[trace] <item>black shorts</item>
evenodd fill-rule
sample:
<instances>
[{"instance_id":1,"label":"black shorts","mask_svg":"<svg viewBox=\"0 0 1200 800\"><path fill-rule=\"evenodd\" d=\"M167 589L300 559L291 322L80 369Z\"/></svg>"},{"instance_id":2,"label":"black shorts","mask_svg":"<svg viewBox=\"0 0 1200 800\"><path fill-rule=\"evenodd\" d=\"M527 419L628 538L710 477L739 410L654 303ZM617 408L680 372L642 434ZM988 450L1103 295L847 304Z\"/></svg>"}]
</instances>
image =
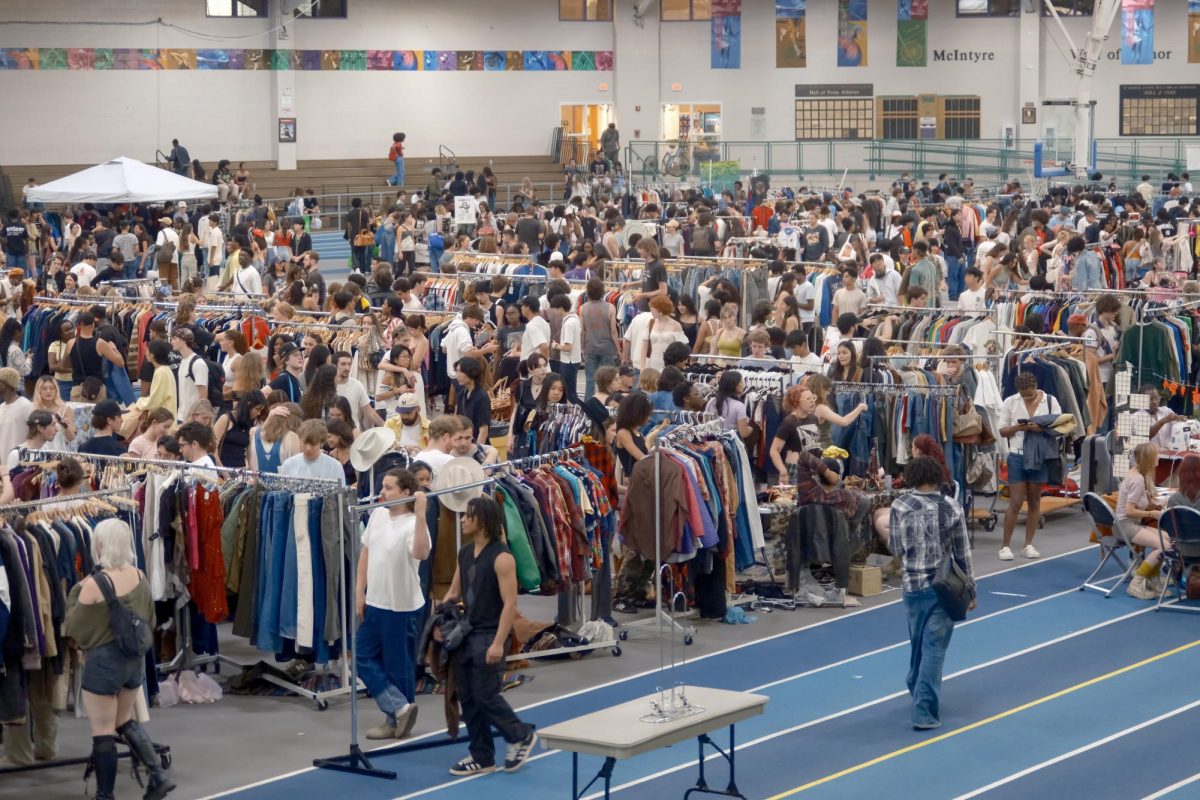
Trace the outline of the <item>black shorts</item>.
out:
<instances>
[{"instance_id":1,"label":"black shorts","mask_svg":"<svg viewBox=\"0 0 1200 800\"><path fill-rule=\"evenodd\" d=\"M82 676L82 688L91 693L103 696L116 696L124 689L137 689L143 684L145 677L145 659L140 657L128 657L121 652L116 642L111 642L87 651Z\"/></svg>"}]
</instances>

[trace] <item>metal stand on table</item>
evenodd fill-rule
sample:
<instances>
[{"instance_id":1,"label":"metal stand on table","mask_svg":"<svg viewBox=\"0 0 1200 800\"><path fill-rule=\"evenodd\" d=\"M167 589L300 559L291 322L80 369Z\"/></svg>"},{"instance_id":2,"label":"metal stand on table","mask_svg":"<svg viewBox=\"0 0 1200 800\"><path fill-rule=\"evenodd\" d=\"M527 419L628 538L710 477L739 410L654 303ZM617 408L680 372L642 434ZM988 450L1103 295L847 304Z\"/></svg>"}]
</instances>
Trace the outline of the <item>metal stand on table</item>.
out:
<instances>
[{"instance_id":1,"label":"metal stand on table","mask_svg":"<svg viewBox=\"0 0 1200 800\"><path fill-rule=\"evenodd\" d=\"M375 768L358 743L358 691L350 693L351 728L348 753L330 757L313 759L314 767L385 779L394 779L398 776L394 771ZM349 508L353 514L354 532L351 541L351 563L356 566L359 556L358 518L365 511L396 506L414 502L414 498L410 496L392 501L355 504ZM344 658L350 662L350 685L358 686L358 670L354 650L356 635L354 620L350 620L345 631L346 652ZM384 748L374 751L374 755L380 755L448 745L456 742L448 738L447 740ZM481 487L493 483L495 479L489 478L482 481L439 491L427 493L427 497L449 494ZM342 506L341 513L345 516L346 510Z\"/></svg>"}]
</instances>

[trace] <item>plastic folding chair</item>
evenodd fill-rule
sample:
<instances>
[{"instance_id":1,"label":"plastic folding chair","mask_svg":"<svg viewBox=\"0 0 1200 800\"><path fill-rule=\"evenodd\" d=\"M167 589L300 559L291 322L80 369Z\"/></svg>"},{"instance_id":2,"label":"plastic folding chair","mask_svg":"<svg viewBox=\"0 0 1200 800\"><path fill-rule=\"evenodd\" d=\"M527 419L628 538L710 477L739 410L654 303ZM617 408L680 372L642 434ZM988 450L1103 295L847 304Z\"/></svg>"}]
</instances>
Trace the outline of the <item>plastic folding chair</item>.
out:
<instances>
[{"instance_id":1,"label":"plastic folding chair","mask_svg":"<svg viewBox=\"0 0 1200 800\"><path fill-rule=\"evenodd\" d=\"M1130 578L1136 565L1132 549L1115 524L1115 515L1111 507L1098 493L1090 492L1083 496L1083 507L1093 520L1101 549L1102 558L1099 564L1078 589L1082 591L1088 589L1102 593L1107 598ZM1111 559L1125 570L1120 579L1111 587L1107 588L1093 581ZM1126 563L1120 552L1123 547L1129 550L1130 560Z\"/></svg>"},{"instance_id":2,"label":"plastic folding chair","mask_svg":"<svg viewBox=\"0 0 1200 800\"><path fill-rule=\"evenodd\" d=\"M1178 506L1165 510L1159 522L1160 547L1163 554L1163 564L1166 575L1171 576L1178 570L1182 576L1187 576L1191 567L1200 565L1200 511L1186 506ZM1179 581L1167 579L1164 583L1155 610L1161 610L1200 613L1200 605L1186 604L1183 591ZM1176 602L1164 604L1163 600L1173 586L1176 593ZM1171 547L1166 546L1165 535L1171 538Z\"/></svg>"}]
</instances>

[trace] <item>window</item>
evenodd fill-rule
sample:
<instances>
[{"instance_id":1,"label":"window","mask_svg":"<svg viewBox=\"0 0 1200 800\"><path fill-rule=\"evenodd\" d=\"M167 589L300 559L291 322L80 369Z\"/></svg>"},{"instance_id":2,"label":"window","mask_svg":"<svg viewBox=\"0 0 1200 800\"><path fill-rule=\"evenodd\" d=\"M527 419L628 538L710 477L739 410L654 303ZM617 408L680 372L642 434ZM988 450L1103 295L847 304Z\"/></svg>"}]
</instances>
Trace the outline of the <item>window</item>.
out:
<instances>
[{"instance_id":1,"label":"window","mask_svg":"<svg viewBox=\"0 0 1200 800\"><path fill-rule=\"evenodd\" d=\"M956 7L957 15L961 17L997 17L1018 16L1020 9L1020 0L956 0Z\"/></svg>"},{"instance_id":2,"label":"window","mask_svg":"<svg viewBox=\"0 0 1200 800\"><path fill-rule=\"evenodd\" d=\"M559 20L564 21L612 21L612 0L559 0Z\"/></svg>"},{"instance_id":3,"label":"window","mask_svg":"<svg viewBox=\"0 0 1200 800\"><path fill-rule=\"evenodd\" d=\"M661 0L660 9L660 20L665 21L702 21L711 19L711 11L712 0Z\"/></svg>"},{"instance_id":4,"label":"window","mask_svg":"<svg viewBox=\"0 0 1200 800\"><path fill-rule=\"evenodd\" d=\"M1094 11L1095 0L1052 0L1052 4L1060 16L1092 16ZM1042 16L1050 16L1050 12L1045 3L1041 2Z\"/></svg>"},{"instance_id":5,"label":"window","mask_svg":"<svg viewBox=\"0 0 1200 800\"><path fill-rule=\"evenodd\" d=\"M206 16L213 17L263 18L267 16L267 0L206 0Z\"/></svg>"},{"instance_id":6,"label":"window","mask_svg":"<svg viewBox=\"0 0 1200 800\"><path fill-rule=\"evenodd\" d=\"M981 130L980 97L946 97L942 98L943 110L943 132L941 138L950 140L957 139L979 139Z\"/></svg>"},{"instance_id":7,"label":"window","mask_svg":"<svg viewBox=\"0 0 1200 800\"><path fill-rule=\"evenodd\" d=\"M918 139L918 99L914 97L885 97L878 100L880 130L883 139Z\"/></svg>"},{"instance_id":8,"label":"window","mask_svg":"<svg viewBox=\"0 0 1200 800\"><path fill-rule=\"evenodd\" d=\"M329 18L347 18L347 0L299 0L297 11L298 15L304 17L328 19Z\"/></svg>"},{"instance_id":9,"label":"window","mask_svg":"<svg viewBox=\"0 0 1200 800\"><path fill-rule=\"evenodd\" d=\"M1188 85L1163 85L1147 86L1127 85L1120 88L1120 132L1122 136L1197 136L1200 127L1200 86Z\"/></svg>"},{"instance_id":10,"label":"window","mask_svg":"<svg viewBox=\"0 0 1200 800\"><path fill-rule=\"evenodd\" d=\"M874 100L870 97L849 99L796 99L796 140L811 140L832 139L837 140L870 139L874 137Z\"/></svg>"}]
</instances>

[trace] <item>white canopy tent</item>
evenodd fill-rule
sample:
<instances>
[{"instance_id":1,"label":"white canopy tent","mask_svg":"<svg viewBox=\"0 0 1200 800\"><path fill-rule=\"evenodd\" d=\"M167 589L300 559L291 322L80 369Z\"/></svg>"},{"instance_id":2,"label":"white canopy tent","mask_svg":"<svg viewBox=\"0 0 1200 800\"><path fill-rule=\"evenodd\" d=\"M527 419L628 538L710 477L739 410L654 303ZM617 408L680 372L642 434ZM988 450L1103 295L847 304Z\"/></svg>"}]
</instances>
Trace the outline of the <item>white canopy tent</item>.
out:
<instances>
[{"instance_id":1,"label":"white canopy tent","mask_svg":"<svg viewBox=\"0 0 1200 800\"><path fill-rule=\"evenodd\" d=\"M194 200L216 198L218 193L216 185L198 182L137 160L122 156L32 189L27 194L27 201L50 204L91 202L100 204L135 202L159 202L171 200Z\"/></svg>"}]
</instances>

